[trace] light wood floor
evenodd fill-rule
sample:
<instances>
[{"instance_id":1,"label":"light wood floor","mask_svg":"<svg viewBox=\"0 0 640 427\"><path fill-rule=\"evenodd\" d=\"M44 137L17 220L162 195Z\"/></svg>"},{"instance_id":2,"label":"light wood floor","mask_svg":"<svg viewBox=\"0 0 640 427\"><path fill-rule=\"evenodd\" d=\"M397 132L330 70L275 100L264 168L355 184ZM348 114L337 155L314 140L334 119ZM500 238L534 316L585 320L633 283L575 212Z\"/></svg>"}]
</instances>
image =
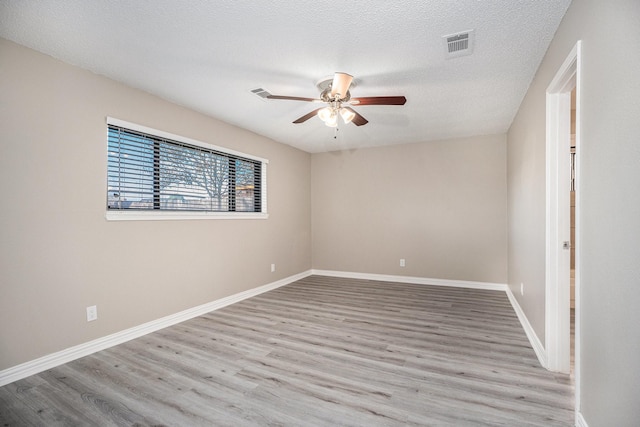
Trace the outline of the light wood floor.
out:
<instances>
[{"instance_id":1,"label":"light wood floor","mask_svg":"<svg viewBox=\"0 0 640 427\"><path fill-rule=\"evenodd\" d=\"M0 388L0 426L153 425L195 426L389 426L444 425L573 426L573 389L569 376L550 373L541 367L510 304L502 292L311 276L305 279L208 314L94 354Z\"/></svg>"}]
</instances>

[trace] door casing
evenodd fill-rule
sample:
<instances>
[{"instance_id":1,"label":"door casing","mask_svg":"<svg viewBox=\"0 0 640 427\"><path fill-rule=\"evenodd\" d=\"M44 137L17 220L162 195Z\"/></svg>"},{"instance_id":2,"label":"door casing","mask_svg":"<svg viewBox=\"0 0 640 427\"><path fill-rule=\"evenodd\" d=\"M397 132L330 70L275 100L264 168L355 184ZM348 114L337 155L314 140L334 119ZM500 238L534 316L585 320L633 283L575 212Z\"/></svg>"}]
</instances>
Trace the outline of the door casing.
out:
<instances>
[{"instance_id":1,"label":"door casing","mask_svg":"<svg viewBox=\"0 0 640 427\"><path fill-rule=\"evenodd\" d=\"M552 371L570 373L570 250L563 249L563 242L570 242L570 137L571 115L571 92L576 87L576 161L575 180L576 202L575 223L576 241L575 260L575 359L576 411L579 407L580 317L580 193L580 123L581 41L578 41L556 74L546 91L546 237L545 306L545 340L546 368Z\"/></svg>"}]
</instances>

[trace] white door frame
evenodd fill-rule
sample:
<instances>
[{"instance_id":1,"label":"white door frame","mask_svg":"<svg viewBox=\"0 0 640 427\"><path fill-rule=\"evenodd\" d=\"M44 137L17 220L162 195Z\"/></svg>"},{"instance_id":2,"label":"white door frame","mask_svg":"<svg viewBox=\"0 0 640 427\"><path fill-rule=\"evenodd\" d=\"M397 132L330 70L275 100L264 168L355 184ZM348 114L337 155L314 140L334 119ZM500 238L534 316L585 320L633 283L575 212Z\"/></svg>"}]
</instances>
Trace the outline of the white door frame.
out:
<instances>
[{"instance_id":1,"label":"white door frame","mask_svg":"<svg viewBox=\"0 0 640 427\"><path fill-rule=\"evenodd\" d=\"M556 74L546 91L547 125L546 150L546 277L545 338L547 370L570 373L570 250L563 249L563 242L570 241L570 196L569 192L570 168L570 157L571 91L576 87L576 173L575 177L576 193L575 307L576 311L575 356L576 406L578 408L579 374L580 276L580 228L579 175L581 146L580 142L580 115L581 43L579 40Z\"/></svg>"}]
</instances>

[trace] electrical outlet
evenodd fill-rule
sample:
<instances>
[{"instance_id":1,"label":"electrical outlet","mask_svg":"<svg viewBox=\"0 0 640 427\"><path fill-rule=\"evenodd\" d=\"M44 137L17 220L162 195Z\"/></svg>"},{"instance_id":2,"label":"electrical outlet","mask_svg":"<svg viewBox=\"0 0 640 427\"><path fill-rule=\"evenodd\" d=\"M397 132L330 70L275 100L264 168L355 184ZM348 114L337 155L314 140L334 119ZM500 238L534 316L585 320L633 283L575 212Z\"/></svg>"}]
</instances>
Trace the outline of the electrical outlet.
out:
<instances>
[{"instance_id":1,"label":"electrical outlet","mask_svg":"<svg viewBox=\"0 0 640 427\"><path fill-rule=\"evenodd\" d=\"M276 265L277 264L273 263L271 265L271 271L272 273L276 271Z\"/></svg>"},{"instance_id":2,"label":"electrical outlet","mask_svg":"<svg viewBox=\"0 0 640 427\"><path fill-rule=\"evenodd\" d=\"M86 310L87 322L93 321L97 320L98 316L97 310L97 306L94 305L94 306L87 307Z\"/></svg>"},{"instance_id":3,"label":"electrical outlet","mask_svg":"<svg viewBox=\"0 0 640 427\"><path fill-rule=\"evenodd\" d=\"M405 259L400 259L400 267L405 267Z\"/></svg>"},{"instance_id":4,"label":"electrical outlet","mask_svg":"<svg viewBox=\"0 0 640 427\"><path fill-rule=\"evenodd\" d=\"M521 295L524 295L524 283L521 283L520 290Z\"/></svg>"}]
</instances>

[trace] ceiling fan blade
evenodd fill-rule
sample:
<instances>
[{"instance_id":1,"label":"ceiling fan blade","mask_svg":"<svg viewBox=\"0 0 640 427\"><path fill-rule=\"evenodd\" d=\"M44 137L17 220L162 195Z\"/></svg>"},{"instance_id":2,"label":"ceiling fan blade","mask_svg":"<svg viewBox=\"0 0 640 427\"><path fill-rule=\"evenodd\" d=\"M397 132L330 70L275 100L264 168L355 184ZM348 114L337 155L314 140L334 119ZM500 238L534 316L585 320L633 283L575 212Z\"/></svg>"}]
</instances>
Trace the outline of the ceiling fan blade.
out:
<instances>
[{"instance_id":1,"label":"ceiling fan blade","mask_svg":"<svg viewBox=\"0 0 640 427\"><path fill-rule=\"evenodd\" d=\"M273 95L269 95L265 98L272 99L285 100L304 101L308 102L321 101L320 99L309 98L303 97L285 96Z\"/></svg>"},{"instance_id":2,"label":"ceiling fan blade","mask_svg":"<svg viewBox=\"0 0 640 427\"><path fill-rule=\"evenodd\" d=\"M332 83L331 90L331 96L333 97L338 93L340 98L345 98L354 77L348 74L336 72Z\"/></svg>"},{"instance_id":3,"label":"ceiling fan blade","mask_svg":"<svg viewBox=\"0 0 640 427\"><path fill-rule=\"evenodd\" d=\"M354 118L350 121L353 123L357 126L361 126L367 124L368 122L369 121L353 109L349 107L341 107L355 114Z\"/></svg>"},{"instance_id":4,"label":"ceiling fan blade","mask_svg":"<svg viewBox=\"0 0 640 427\"><path fill-rule=\"evenodd\" d=\"M292 123L297 124L299 124L304 122L317 115L317 112L322 108L319 108L314 110L299 118Z\"/></svg>"},{"instance_id":5,"label":"ceiling fan blade","mask_svg":"<svg viewBox=\"0 0 640 427\"><path fill-rule=\"evenodd\" d=\"M351 104L356 105L404 105L406 102L406 98L403 96L382 96L378 97L368 97L352 98L350 101Z\"/></svg>"}]
</instances>

